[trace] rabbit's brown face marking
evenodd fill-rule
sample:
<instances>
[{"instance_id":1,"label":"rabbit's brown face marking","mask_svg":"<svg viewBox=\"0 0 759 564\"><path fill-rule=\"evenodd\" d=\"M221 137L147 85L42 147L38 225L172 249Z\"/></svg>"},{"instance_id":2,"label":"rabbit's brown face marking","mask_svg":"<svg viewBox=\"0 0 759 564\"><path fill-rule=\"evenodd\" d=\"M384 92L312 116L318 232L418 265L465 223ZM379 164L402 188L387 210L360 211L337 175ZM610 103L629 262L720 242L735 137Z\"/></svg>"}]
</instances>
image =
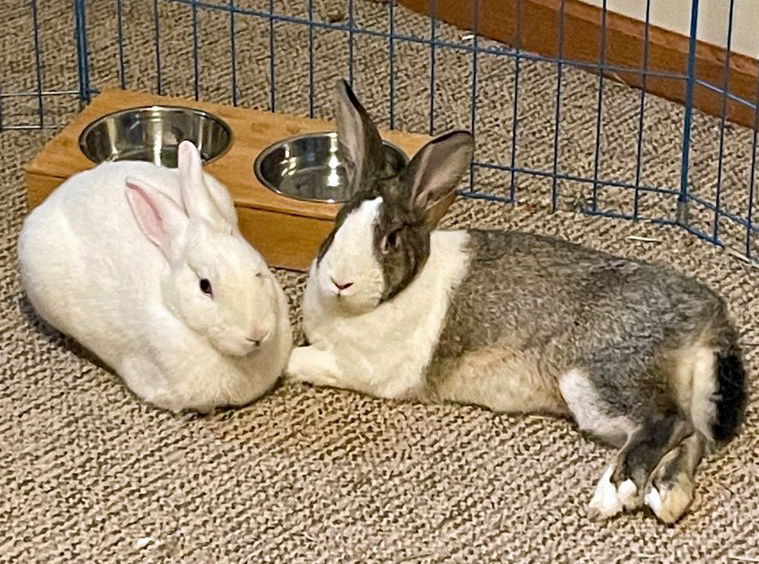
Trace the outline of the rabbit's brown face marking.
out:
<instances>
[{"instance_id":1,"label":"rabbit's brown face marking","mask_svg":"<svg viewBox=\"0 0 759 564\"><path fill-rule=\"evenodd\" d=\"M375 217L365 223L371 228L372 254L381 271L382 284L376 305L386 302L405 289L414 279L425 264L430 252L430 229L425 223L425 216L408 204L408 199L400 195L397 179L384 180L379 186L358 194L343 206L336 217L334 228L321 245L316 260L317 268L320 268L327 253L333 246L337 233L348 223L354 223L352 217L361 213L360 209L363 203L378 199L378 193L382 194ZM345 251L335 251L339 254ZM340 275L335 275L343 281Z\"/></svg>"},{"instance_id":2,"label":"rabbit's brown face marking","mask_svg":"<svg viewBox=\"0 0 759 564\"><path fill-rule=\"evenodd\" d=\"M374 253L383 270L384 286L381 302L389 300L406 288L414 279L426 262L430 252L430 232L425 223L425 217L410 205L407 198L399 195L398 181L389 182L383 192L383 200L378 219L374 227L373 240Z\"/></svg>"},{"instance_id":3,"label":"rabbit's brown face marking","mask_svg":"<svg viewBox=\"0 0 759 564\"><path fill-rule=\"evenodd\" d=\"M323 242L317 255L315 267L322 272L321 287L326 293L346 297L340 290L350 284L355 303L362 302L362 309L374 302L374 307L392 299L409 286L426 263L430 252L430 233L455 197L455 189L470 162L473 145L472 136L467 132L455 131L439 136L425 145L400 172L394 171L386 159L381 137L370 117L346 82L340 80L337 85L336 114L340 152L343 158L349 184L356 190L355 196L338 212L333 230ZM378 200L374 217L362 216L365 202ZM336 239L347 239L348 222L353 242L341 241L336 250ZM329 252L331 258L326 269L321 266ZM362 262L362 270L348 263ZM378 287L379 295L373 296Z\"/></svg>"}]
</instances>

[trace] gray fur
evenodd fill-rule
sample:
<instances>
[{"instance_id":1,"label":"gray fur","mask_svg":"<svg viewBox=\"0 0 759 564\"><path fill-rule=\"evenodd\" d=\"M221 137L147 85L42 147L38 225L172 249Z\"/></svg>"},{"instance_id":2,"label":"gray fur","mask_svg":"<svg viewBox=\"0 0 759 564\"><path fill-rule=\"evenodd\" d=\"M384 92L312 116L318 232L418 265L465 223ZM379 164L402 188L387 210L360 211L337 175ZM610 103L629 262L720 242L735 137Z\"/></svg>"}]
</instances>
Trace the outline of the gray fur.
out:
<instances>
[{"instance_id":1,"label":"gray fur","mask_svg":"<svg viewBox=\"0 0 759 564\"><path fill-rule=\"evenodd\" d=\"M336 118L338 126L338 139L339 149L349 181L352 185L361 187L365 190L371 189L374 180L391 176L392 171L385 159L382 141L368 114L358 100L348 84L343 79L336 82Z\"/></svg>"},{"instance_id":2,"label":"gray fur","mask_svg":"<svg viewBox=\"0 0 759 564\"><path fill-rule=\"evenodd\" d=\"M416 398L473 403L502 411L542 412L573 416L580 428L621 449L599 486L598 505L591 501L591 511L607 518L620 505L612 500L617 491L627 509L646 501L663 521L673 522L684 512L693 495L693 475L708 442L731 439L737 431L747 399L740 351L722 299L703 284L660 266L617 257L552 238L517 232L473 230L468 232L468 273L453 293L437 345ZM473 140L467 132L455 132L437 138L424 146L397 177L377 177L382 152L377 131L346 83L339 87L340 135L351 138L344 145L359 174L355 198L344 207L319 256L323 255L346 216L366 199L383 198L374 233L374 252L384 272L385 289L382 301L391 300L414 280L429 258L431 233L449 206L471 156ZM651 497L644 489L660 487Z\"/></svg>"},{"instance_id":3,"label":"gray fur","mask_svg":"<svg viewBox=\"0 0 759 564\"><path fill-rule=\"evenodd\" d=\"M454 293L433 359L428 368L426 396L442 400L467 401L494 407L514 404L498 393L514 394L514 387L493 385L491 373L502 379L523 378L526 401L522 410L563 413L556 389L561 376L576 368L588 377L594 393L587 398L602 420L626 422L620 433L597 433L604 442L623 447L617 457L612 482L616 486L630 479L636 486L640 502L657 466L656 482L671 494L661 511L663 520L676 520L689 504L693 494L693 475L703 451L704 436L696 431L686 415L691 406L678 401L671 365L698 341L711 350L736 350L733 331L722 299L703 284L662 267L616 257L551 238L524 233L474 230L469 232L471 260L468 274ZM490 358L501 366L486 366L482 373L484 391L478 392L477 373L460 365L473 359L475 367L480 351L508 350L506 357L488 353ZM581 422L585 407L564 410ZM671 452L668 464L659 464Z\"/></svg>"},{"instance_id":4,"label":"gray fur","mask_svg":"<svg viewBox=\"0 0 759 564\"><path fill-rule=\"evenodd\" d=\"M694 431L691 425L683 418L675 414L651 417L642 423L632 435L618 454L617 467L613 477L614 483L620 483L630 478L641 491L651 473L656 467L664 455L674 448L687 436L691 435Z\"/></svg>"},{"instance_id":5,"label":"gray fur","mask_svg":"<svg viewBox=\"0 0 759 564\"><path fill-rule=\"evenodd\" d=\"M447 360L481 348L496 345L505 339L527 354L534 350L540 359L539 370L554 379L575 366L587 371L610 416L628 415L638 422L655 413L669 413L677 410L661 366L666 354L696 340L708 327L716 341L730 329L721 299L704 285L671 271L645 263L618 258L562 241L527 233L472 230L470 234L472 261L468 274L455 293L428 377L433 390L441 385L439 366Z\"/></svg>"}]
</instances>

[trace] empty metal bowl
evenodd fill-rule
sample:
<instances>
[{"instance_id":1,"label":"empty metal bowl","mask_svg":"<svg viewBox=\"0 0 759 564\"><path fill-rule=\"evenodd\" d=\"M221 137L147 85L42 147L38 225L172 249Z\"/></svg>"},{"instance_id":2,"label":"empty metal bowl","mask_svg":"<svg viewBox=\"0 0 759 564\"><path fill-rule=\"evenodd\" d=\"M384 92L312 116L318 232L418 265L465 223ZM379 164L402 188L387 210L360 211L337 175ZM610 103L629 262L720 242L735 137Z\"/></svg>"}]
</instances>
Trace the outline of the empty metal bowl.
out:
<instances>
[{"instance_id":1,"label":"empty metal bowl","mask_svg":"<svg viewBox=\"0 0 759 564\"><path fill-rule=\"evenodd\" d=\"M106 161L129 160L147 161L172 168L177 166L178 145L185 140L190 140L197 146L204 162L211 162L223 154L231 146L232 134L228 125L212 114L192 108L173 106L150 106L132 108L106 115L87 126L80 136L79 145L84 154L95 163Z\"/></svg>"},{"instance_id":2,"label":"empty metal bowl","mask_svg":"<svg viewBox=\"0 0 759 564\"><path fill-rule=\"evenodd\" d=\"M282 140L265 149L257 158L254 164L255 175L266 187L280 194L301 200L339 203L349 200L351 196L351 188L346 181L345 169L338 151L337 133L333 132L300 135ZM385 156L387 162L394 171L399 172L407 162L407 157L403 151L388 142L384 142Z\"/></svg>"}]
</instances>

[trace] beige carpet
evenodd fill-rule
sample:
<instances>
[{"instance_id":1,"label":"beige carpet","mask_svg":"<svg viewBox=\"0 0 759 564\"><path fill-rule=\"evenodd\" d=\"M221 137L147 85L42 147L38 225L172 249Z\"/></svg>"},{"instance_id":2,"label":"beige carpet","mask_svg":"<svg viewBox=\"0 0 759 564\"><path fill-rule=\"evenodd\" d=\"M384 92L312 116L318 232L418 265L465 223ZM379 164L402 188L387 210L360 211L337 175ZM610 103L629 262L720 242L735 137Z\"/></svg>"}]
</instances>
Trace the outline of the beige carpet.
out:
<instances>
[{"instance_id":1,"label":"beige carpet","mask_svg":"<svg viewBox=\"0 0 759 564\"><path fill-rule=\"evenodd\" d=\"M16 269L15 240L26 209L22 168L50 134L16 131L0 133L0 414L0 561L17 562L246 562L468 562L555 561L622 562L759 561L759 412L752 402L743 436L704 463L698 477L698 496L691 513L675 527L665 527L642 512L599 524L588 521L584 508L610 451L579 436L570 423L538 417L509 417L470 407L391 403L333 390L287 385L247 408L194 419L178 418L140 403L115 378L86 359L77 347L37 321L23 298ZM449 224L517 228L553 234L597 248L671 265L709 283L728 299L746 349L754 395L759 367L759 270L675 229L544 211L551 181L518 175L519 197L530 205L517 208L468 200L459 202ZM520 73L518 164L551 170L556 69L547 64L524 63ZM484 56L478 62L478 159L510 164L514 63ZM597 78L568 68L564 71L559 169L570 174L592 175ZM634 180L639 93L617 85L606 85L600 166L602 178ZM681 108L662 100L646 98L643 182L658 186L678 185ZM38 0L46 90L76 87L71 1ZM0 60L3 93L35 87L29 4L4 0ZM424 46L396 45L396 126L421 131L427 127L429 54ZM164 87L167 93L192 95L192 21L189 7L160 4ZM268 107L268 23L239 16L236 20L240 103ZM277 101L279 109L302 114L308 112L307 34L287 24L277 24ZM208 100L230 101L228 17L200 10L201 96ZM124 0L128 85L133 88L155 89L152 2ZM469 126L470 56L437 52L437 127ZM359 37L355 65L358 93L378 120L388 120L386 41ZM88 1L94 86L118 84L115 1ZM733 125L726 133L725 204L737 213L745 214L751 133ZM329 91L332 79L347 73L347 51L341 33L318 31L316 37L317 114L330 116ZM694 131L692 189L708 197L714 190L719 121L698 114ZM2 110L6 125L34 122L36 99L4 98ZM356 0L356 22L377 29L387 28L386 3ZM74 97L46 97L47 124L64 124L76 109ZM428 22L397 7L396 31L428 35ZM644 194L640 208L647 217L671 214L673 200ZM629 210L632 200L628 191L602 190L602 208ZM508 174L478 174L478 189L504 192L510 179ZM282 272L296 321L303 276ZM562 181L566 206L588 195L588 187ZM315 2L317 17L340 18L341 2ZM275 2L278 11L303 15L305 2ZM727 242L739 246L741 233L722 222ZM462 33L442 25L439 34L458 40ZM628 236L649 235L659 242L641 244ZM236 5L266 7L268 2L238 1ZM709 216L695 212L694 218L708 228Z\"/></svg>"}]
</instances>

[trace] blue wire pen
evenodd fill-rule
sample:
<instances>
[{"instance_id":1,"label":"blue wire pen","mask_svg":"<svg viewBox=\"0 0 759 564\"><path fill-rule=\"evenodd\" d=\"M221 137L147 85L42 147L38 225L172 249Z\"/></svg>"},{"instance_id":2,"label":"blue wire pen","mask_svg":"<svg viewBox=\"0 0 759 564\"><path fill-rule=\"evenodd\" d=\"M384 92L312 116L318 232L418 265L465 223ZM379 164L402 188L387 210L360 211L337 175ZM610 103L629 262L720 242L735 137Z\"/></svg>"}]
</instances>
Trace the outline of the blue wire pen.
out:
<instances>
[{"instance_id":1,"label":"blue wire pen","mask_svg":"<svg viewBox=\"0 0 759 564\"><path fill-rule=\"evenodd\" d=\"M88 103L90 99L89 68L89 58L87 37L86 14L86 9L85 0L75 0L75 31L77 51L78 89L78 94L80 103Z\"/></svg>"},{"instance_id":2,"label":"blue wire pen","mask_svg":"<svg viewBox=\"0 0 759 564\"><path fill-rule=\"evenodd\" d=\"M199 83L200 79L199 66L199 52L198 29L198 16L197 11L198 9L196 0L192 0L192 24L193 46L193 61L194 83L194 96L197 101L200 97L200 87Z\"/></svg>"},{"instance_id":3,"label":"blue wire pen","mask_svg":"<svg viewBox=\"0 0 759 564\"><path fill-rule=\"evenodd\" d=\"M387 40L390 36L389 32L366 28L359 28L353 25L352 7L354 0L349 0L349 25L318 21L313 22L313 26L317 29L331 30L349 32L351 36L356 35L363 35ZM272 20L277 23L309 26L309 19L296 16L292 16L237 6L234 11L238 14L261 17ZM602 66L598 63L566 59L561 61L563 66L594 71L606 70L610 72L641 72L633 66L606 64ZM515 57L515 49L508 47L484 46L478 46L477 49L480 54ZM456 51L472 52L475 46L464 43L449 41L436 38L435 43L438 48L444 48ZM430 47L432 43L431 39L405 34L395 33L395 40ZM647 74L651 76L687 81L686 74L666 71L649 70ZM520 58L531 61L556 63L558 58L530 53L522 51ZM219 5L199 0L195 0L198 6L204 10L229 12L230 8L225 5ZM190 5L193 0L162 0L171 3ZM348 57L352 63L351 52Z\"/></svg>"},{"instance_id":4,"label":"blue wire pen","mask_svg":"<svg viewBox=\"0 0 759 564\"><path fill-rule=\"evenodd\" d=\"M640 211L640 192L639 188L641 180L643 155L643 141L645 104L648 74L649 52L650 18L651 0L647 0L646 4L645 19L643 57L639 112L638 131L636 153L635 189L633 207L633 218L638 220Z\"/></svg>"},{"instance_id":5,"label":"blue wire pen","mask_svg":"<svg viewBox=\"0 0 759 564\"><path fill-rule=\"evenodd\" d=\"M515 56L514 94L513 105L511 140L511 157L510 162L511 166L509 196L509 201L516 204L516 175L515 170L516 164L518 132L519 108L519 82L521 55L520 50L521 44L522 8L523 4L522 0L516 0L516 13L515 36L514 40Z\"/></svg>"},{"instance_id":6,"label":"blue wire pen","mask_svg":"<svg viewBox=\"0 0 759 564\"><path fill-rule=\"evenodd\" d=\"M436 0L429 0L430 26L430 89L429 100L430 104L429 115L429 135L434 135L435 129L435 110L436 56L436 28L437 24L436 11Z\"/></svg>"},{"instance_id":7,"label":"blue wire pen","mask_svg":"<svg viewBox=\"0 0 759 564\"><path fill-rule=\"evenodd\" d=\"M158 4L158 0L153 0L154 32L154 42L155 50L156 70L157 92L160 96L163 92L162 81L160 43L160 18Z\"/></svg>"},{"instance_id":8,"label":"blue wire pen","mask_svg":"<svg viewBox=\"0 0 759 564\"><path fill-rule=\"evenodd\" d=\"M354 59L354 34L355 30L354 19L354 0L349 0L348 11L348 40L349 62L349 67L348 69L349 77L348 81L352 88L354 88L354 69L353 65Z\"/></svg>"},{"instance_id":9,"label":"blue wire pen","mask_svg":"<svg viewBox=\"0 0 759 564\"><path fill-rule=\"evenodd\" d=\"M314 57L314 23L313 0L308 0L307 5L307 11L309 23L308 30L308 46L309 68L308 78L309 82L308 92L309 96L308 105L310 118L314 118L314 104L315 94L314 71L315 62Z\"/></svg>"},{"instance_id":10,"label":"blue wire pen","mask_svg":"<svg viewBox=\"0 0 759 564\"><path fill-rule=\"evenodd\" d=\"M395 129L395 117L394 113L395 103L395 45L394 41L395 25L395 14L394 10L395 4L395 0L389 0L389 33L388 46L389 68L389 94L390 98L389 109L389 125L390 129Z\"/></svg>"},{"instance_id":11,"label":"blue wire pen","mask_svg":"<svg viewBox=\"0 0 759 564\"><path fill-rule=\"evenodd\" d=\"M553 144L553 170L551 192L551 210L556 211L558 207L558 182L559 178L558 165L560 127L562 80L563 58L564 28L565 0L561 0L559 12L558 41L557 78L555 105L555 124Z\"/></svg>"},{"instance_id":12,"label":"blue wire pen","mask_svg":"<svg viewBox=\"0 0 759 564\"><path fill-rule=\"evenodd\" d=\"M125 63L124 43L123 26L123 9L122 0L116 0L117 16L117 36L119 55L119 81L122 89L126 88L127 81Z\"/></svg>"},{"instance_id":13,"label":"blue wire pen","mask_svg":"<svg viewBox=\"0 0 759 564\"><path fill-rule=\"evenodd\" d=\"M44 123L43 88L42 65L42 56L41 47L39 39L39 27L37 5L37 0L31 0L31 6L34 30L34 45L35 55L36 75L37 95L38 113L39 127L43 129Z\"/></svg>"},{"instance_id":14,"label":"blue wire pen","mask_svg":"<svg viewBox=\"0 0 759 564\"><path fill-rule=\"evenodd\" d=\"M696 71L697 30L699 6L699 0L692 0L688 59L685 104L683 126L683 133L680 190L678 200L676 219L678 223L687 224L688 220L687 206L688 202L689 161L692 121L693 99Z\"/></svg>"},{"instance_id":15,"label":"blue wire pen","mask_svg":"<svg viewBox=\"0 0 759 564\"><path fill-rule=\"evenodd\" d=\"M269 0L269 47L270 51L269 55L270 63L270 111L274 112L276 109L276 76L275 43L275 31L274 24L275 20L274 5L274 0Z\"/></svg>"},{"instance_id":16,"label":"blue wire pen","mask_svg":"<svg viewBox=\"0 0 759 564\"><path fill-rule=\"evenodd\" d=\"M591 212L594 213L598 211L598 199L600 156L601 152L602 142L603 106L604 82L604 73L602 70L599 74L597 106L596 117L596 137L594 158L592 197ZM607 0L603 0L601 19L601 31L599 53L599 60L603 68L606 57L606 39L607 13Z\"/></svg>"},{"instance_id":17,"label":"blue wire pen","mask_svg":"<svg viewBox=\"0 0 759 564\"><path fill-rule=\"evenodd\" d=\"M235 12L236 14L234 0L229 0L230 16L229 14L230 32L230 45L231 67L231 78L232 100L233 106L238 106L238 97L239 99L237 80L237 66L236 43Z\"/></svg>"},{"instance_id":18,"label":"blue wire pen","mask_svg":"<svg viewBox=\"0 0 759 564\"><path fill-rule=\"evenodd\" d=\"M751 164L749 170L749 183L747 213L747 221L745 243L745 256L752 259L752 250L751 245L753 229L753 219L754 197L756 180L757 146L757 136L759 136L759 80L758 78L756 93L756 107L754 111L752 136L751 159Z\"/></svg>"},{"instance_id":19,"label":"blue wire pen","mask_svg":"<svg viewBox=\"0 0 759 564\"><path fill-rule=\"evenodd\" d=\"M473 0L472 27L473 36L472 65L472 79L470 105L471 112L470 127L471 134L476 136L477 102L478 57L479 49L479 37L480 29L479 20L480 16L479 9L479 0ZM469 192L475 191L475 166L471 164L469 178Z\"/></svg>"},{"instance_id":20,"label":"blue wire pen","mask_svg":"<svg viewBox=\"0 0 759 564\"><path fill-rule=\"evenodd\" d=\"M505 154L472 159L465 197L512 205L526 197L519 187L521 178L539 179L550 184L550 210L562 208L564 186L577 184L583 196L585 213L612 218L652 220L665 225L677 224L693 235L735 249L757 261L756 188L759 159L759 135L743 141L743 134L731 138L730 117L739 116L742 124L759 128L759 82L756 95L746 93L735 80L734 27L740 17L736 0L725 1L727 17L722 74L716 80L698 71L698 17L708 3L690 0L687 65L672 72L654 51L656 7L651 0L645 0L645 18L640 18L641 57L633 66L614 56L611 42L615 24L608 0L599 0L598 20L590 22L600 28L598 55L569 57L569 31L577 16L566 0L553 0L554 22L535 22L534 2L515 0L502 12L512 37L509 45L486 40L482 34L486 15L482 1L468 0L463 10L471 10L471 37L463 38L440 17L438 0L422 2L428 12L420 30L396 0L357 5L355 0L345 0L346 18L320 19L321 3L305 0L297 15L283 12L290 4L231 0L151 0L142 3L106 0L113 10L115 44L111 61L99 56L96 76L90 66L87 18L88 0L73 0L77 82L62 88L44 89L49 66L46 42L47 3L36 0L20 0L33 26L28 33L29 72L21 79L4 74L0 91L0 131L56 129L57 110L66 107L65 98L86 104L97 91L99 77L115 76L123 89L136 79L154 81L153 91L162 94L169 88L178 95L204 100L203 50L205 15L228 17L229 42L226 48L231 66L231 105L238 106L244 92L267 81L268 110L293 111L290 97L278 99L278 85L291 81L277 65L277 52L297 47L283 44L284 37L307 37L307 59L302 61L303 96L308 96L307 116L314 117L323 111L318 57L322 32L347 38L347 68L341 71L352 85L368 71L357 64L364 43L386 47L375 76L387 87L388 127L404 127L398 107L400 88L421 77L406 77L406 46L421 52L429 69L428 100L417 100L428 113L421 128L433 136L442 122L437 114L443 106L470 104L466 124L475 135L483 136L485 123L503 122L502 143L512 143ZM646 158L653 142L647 120L653 100L647 89L664 81L684 92L679 167L669 176L648 179ZM637 112L628 141L635 144L633 169L614 179L606 178L604 143L617 123L604 109L609 95L607 73L634 76L640 88L628 105ZM521 166L523 145L529 141L525 119L535 113L525 97L525 87L531 67L555 69L554 109L548 109L552 140L542 165ZM575 69L596 73L597 90L578 94L589 96L594 110L592 164L565 161L566 136L563 125L574 120ZM710 159L694 135L701 95L718 100L713 138L718 144L715 181L692 172L693 159ZM166 44L167 34L177 26L169 20L172 5L187 8L192 48L192 80L178 81L178 66ZM252 61L264 67L257 73L240 72L238 35L251 19L263 27L265 52ZM151 74L138 77L130 68L129 29L145 20L152 45L147 45ZM482 83L491 70L512 95L501 115L494 115L491 107L478 105ZM441 66L449 55L465 57L471 70L465 92L450 92L454 81L439 82ZM728 159L734 142L751 151L748 183L730 182ZM558 43L555 52L542 54L526 51L540 24L555 29ZM492 174L509 184L490 193L483 181ZM689 224L689 205L706 215L698 226ZM675 213L647 203L654 200L677 202ZM606 205L605 187L615 187L613 204ZM631 195L630 206L619 204L625 194ZM16 101L22 102L20 113L16 113Z\"/></svg>"},{"instance_id":21,"label":"blue wire pen","mask_svg":"<svg viewBox=\"0 0 759 564\"><path fill-rule=\"evenodd\" d=\"M719 226L720 216L719 212L721 201L721 194L723 175L724 139L726 121L728 97L723 95L721 100L720 133L718 155L718 165L716 186L715 203L716 208L713 225L712 236L715 242L719 241ZM726 93L729 87L730 69L730 59L732 44L732 38L734 7L734 0L730 0L728 19L728 27L726 43L726 54L724 67L723 84L723 89Z\"/></svg>"}]
</instances>

